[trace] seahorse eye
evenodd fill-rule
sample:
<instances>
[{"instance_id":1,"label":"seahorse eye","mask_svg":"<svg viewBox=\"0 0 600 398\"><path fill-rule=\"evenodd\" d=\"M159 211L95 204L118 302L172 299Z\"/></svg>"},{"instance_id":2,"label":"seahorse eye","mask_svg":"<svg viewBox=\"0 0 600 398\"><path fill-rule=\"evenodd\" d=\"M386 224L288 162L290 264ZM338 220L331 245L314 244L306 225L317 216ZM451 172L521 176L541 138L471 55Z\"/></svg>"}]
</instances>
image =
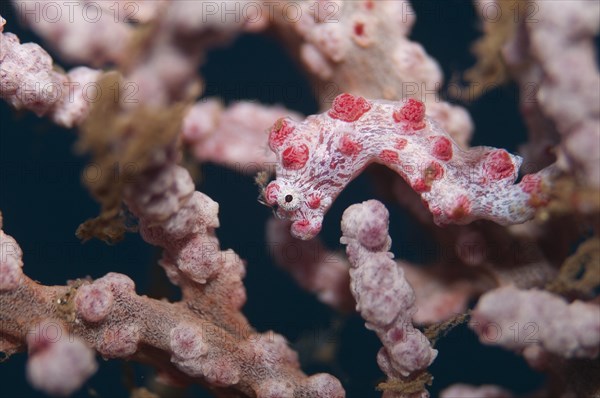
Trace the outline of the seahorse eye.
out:
<instances>
[{"instance_id":1,"label":"seahorse eye","mask_svg":"<svg viewBox=\"0 0 600 398\"><path fill-rule=\"evenodd\" d=\"M290 187L289 189L284 189L279 197L278 202L278 206L285 211L295 211L300 207L303 202L303 195L296 190Z\"/></svg>"}]
</instances>

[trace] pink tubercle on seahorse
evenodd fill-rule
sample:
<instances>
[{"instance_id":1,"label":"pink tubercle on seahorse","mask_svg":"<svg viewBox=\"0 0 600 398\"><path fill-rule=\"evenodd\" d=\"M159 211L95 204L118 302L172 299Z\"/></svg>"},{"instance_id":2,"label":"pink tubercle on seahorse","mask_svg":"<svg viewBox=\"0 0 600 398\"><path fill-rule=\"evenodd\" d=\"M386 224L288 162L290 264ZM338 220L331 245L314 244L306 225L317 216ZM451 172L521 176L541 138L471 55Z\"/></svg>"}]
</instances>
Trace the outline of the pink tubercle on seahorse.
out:
<instances>
[{"instance_id":1,"label":"pink tubercle on seahorse","mask_svg":"<svg viewBox=\"0 0 600 398\"><path fill-rule=\"evenodd\" d=\"M536 207L542 206L548 198L545 189L554 171L552 167L524 177L521 183L515 184L522 159L502 149L479 146L463 151L435 121L425 115L425 104L413 98L398 102L382 100L369 100L349 94L341 94L334 101L328 113L310 116L300 123L287 118L278 120L270 131L269 146L277 156L276 179L268 184L263 194L266 204L277 207L277 215L282 218L292 220L291 233L297 238L310 239L320 231L324 215L342 190L371 163L381 163L398 173L422 198L424 205L428 207L438 225L453 223L466 224L477 219L488 219L503 225L522 223L533 217Z\"/></svg>"}]
</instances>

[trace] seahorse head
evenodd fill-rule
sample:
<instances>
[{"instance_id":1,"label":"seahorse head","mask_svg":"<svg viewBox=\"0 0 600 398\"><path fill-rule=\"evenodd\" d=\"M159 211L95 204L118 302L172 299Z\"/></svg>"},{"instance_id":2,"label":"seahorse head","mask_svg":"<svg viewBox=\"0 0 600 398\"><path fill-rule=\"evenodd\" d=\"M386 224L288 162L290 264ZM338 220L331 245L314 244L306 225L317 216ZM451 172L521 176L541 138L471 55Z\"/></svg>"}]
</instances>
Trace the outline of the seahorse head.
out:
<instances>
[{"instance_id":1,"label":"seahorse head","mask_svg":"<svg viewBox=\"0 0 600 398\"><path fill-rule=\"evenodd\" d=\"M335 99L331 110L325 114L310 116L300 123L287 118L279 119L271 129L269 135L269 147L277 155L276 172L277 178L267 186L264 192L264 200L268 205L277 207L277 216L292 221L291 230L292 235L303 240L312 238L320 231L324 215L343 186L345 181L352 177L350 166L360 149L360 144L349 138L348 132L353 130L354 123L371 109L371 104L365 99L347 94L341 94Z\"/></svg>"},{"instance_id":2,"label":"seahorse head","mask_svg":"<svg viewBox=\"0 0 600 398\"><path fill-rule=\"evenodd\" d=\"M329 199L324 200L319 194L311 189L302 189L300 184L295 184L294 181L284 178L278 178L268 184L264 192L264 199L267 204L276 208L276 213L279 218L292 220L291 232L294 237L305 240L310 239L317 235L321 229L324 214L330 203Z\"/></svg>"}]
</instances>

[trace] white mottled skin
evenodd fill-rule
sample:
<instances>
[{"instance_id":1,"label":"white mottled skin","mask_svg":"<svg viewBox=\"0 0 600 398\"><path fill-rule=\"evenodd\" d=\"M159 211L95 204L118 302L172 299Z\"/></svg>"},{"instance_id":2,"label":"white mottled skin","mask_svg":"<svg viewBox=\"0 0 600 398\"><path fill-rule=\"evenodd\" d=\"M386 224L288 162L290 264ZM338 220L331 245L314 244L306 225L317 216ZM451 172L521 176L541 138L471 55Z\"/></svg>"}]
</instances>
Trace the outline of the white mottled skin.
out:
<instances>
[{"instance_id":1,"label":"white mottled skin","mask_svg":"<svg viewBox=\"0 0 600 398\"><path fill-rule=\"evenodd\" d=\"M424 176L432 162L437 162L444 170L443 177L430 182L430 190L421 194L422 199L426 202L438 225L451 223L466 224L477 219L488 219L504 225L523 223L534 216L535 207L530 205L531 195L523 191L522 184L514 184L522 158L491 147L475 147L464 151L432 118L424 117L425 127L414 132L406 122L397 123L393 117L393 112L407 103L381 100L368 100L372 108L354 122L333 119L328 113L310 116L302 122L285 121L294 128L281 145L270 145L277 155L276 178L266 190L277 193L270 202L267 196L267 203L278 206L277 213L279 217L294 221L291 231L294 236L303 239L310 239L319 232L324 215L342 190L371 163L381 163L395 171L414 188ZM304 167L294 170L283 168L282 154L289 146L298 147L304 144L310 149L308 159ZM498 179L490 177L486 163L493 152L507 158L511 164L508 175ZM446 161L438 159L432 154L434 137L446 137L452 144L452 158ZM345 135L363 147L355 156L344 155L339 149L341 139ZM391 162L378 156L385 149L397 154L398 161ZM320 207L313 209L307 203L312 194L321 197ZM534 176L546 183L553 169L546 169ZM399 138L407 141L403 149L393 148ZM461 210L461 202L465 197L470 204L469 209ZM294 197L292 201L286 202L287 195ZM538 188L535 195L542 195Z\"/></svg>"}]
</instances>

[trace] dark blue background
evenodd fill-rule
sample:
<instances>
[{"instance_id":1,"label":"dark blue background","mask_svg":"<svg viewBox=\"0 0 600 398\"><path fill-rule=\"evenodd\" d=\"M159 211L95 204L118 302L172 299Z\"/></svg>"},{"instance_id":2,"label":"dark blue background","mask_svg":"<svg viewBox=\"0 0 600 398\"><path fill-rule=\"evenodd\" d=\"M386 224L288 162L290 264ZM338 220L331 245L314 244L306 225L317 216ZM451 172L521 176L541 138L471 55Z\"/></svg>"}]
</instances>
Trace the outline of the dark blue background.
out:
<instances>
[{"instance_id":1,"label":"dark blue background","mask_svg":"<svg viewBox=\"0 0 600 398\"><path fill-rule=\"evenodd\" d=\"M111 271L122 272L133 278L139 294L176 297L175 289L165 288L164 275L156 263L159 252L134 234L127 235L125 241L111 247L96 240L82 245L73 234L80 222L98 214L98 206L80 183L79 174L87 160L74 154L75 132L60 128L27 112L14 112L2 101L0 109L0 208L4 217L4 230L17 239L24 251L25 273L44 284L63 284L66 280L89 275L95 278ZM297 287L290 277L273 264L265 249L264 223L272 213L256 201L257 191L252 179L212 165L204 165L197 188L220 203L221 228L217 232L223 248L232 248L248 262L246 284L249 299L243 311L258 330L273 329L285 335L300 352L304 370L310 374L323 371L333 373L342 381L349 397L376 397L374 386L384 379L374 360L380 344L375 335L364 328L362 319L355 315L344 317L336 314ZM278 43L268 38L248 35L238 39L230 48L212 51L202 71L207 83L207 96L216 95L231 101L239 99L257 99L264 103L278 103L307 114L316 113L317 106L302 72L290 60ZM439 356L430 369L436 380L430 390L435 398L440 389L457 382L477 384L496 383L518 392L530 391L541 383L542 377L531 372L521 358L497 348L481 346L467 327L461 325L438 344ZM468 68L474 61L469 52L470 43L478 36L474 11L466 1L440 2L414 2L418 20L411 37L422 44L441 65L447 78ZM473 143L503 147L513 151L527 137L517 109L517 91L513 85L490 91L476 102L467 105L477 127ZM142 386L149 380L149 370L137 365L125 365L120 361L101 361L100 370L76 396L112 397L129 395L121 379L133 370L135 385ZM425 233L398 207L389 202L395 253L398 257L418 261L435 249ZM326 217L323 238L330 247L339 248L339 220L344 209L350 204L376 197L368 180L361 176L342 194ZM26 383L24 372L26 356L19 353L0 365L0 397L44 397ZM322 339L338 344L339 352L335 363L319 363L311 353ZM7 20L6 31L17 33L23 42L41 40L17 25L10 5L2 2L0 12ZM195 387L184 395L206 396Z\"/></svg>"}]
</instances>

